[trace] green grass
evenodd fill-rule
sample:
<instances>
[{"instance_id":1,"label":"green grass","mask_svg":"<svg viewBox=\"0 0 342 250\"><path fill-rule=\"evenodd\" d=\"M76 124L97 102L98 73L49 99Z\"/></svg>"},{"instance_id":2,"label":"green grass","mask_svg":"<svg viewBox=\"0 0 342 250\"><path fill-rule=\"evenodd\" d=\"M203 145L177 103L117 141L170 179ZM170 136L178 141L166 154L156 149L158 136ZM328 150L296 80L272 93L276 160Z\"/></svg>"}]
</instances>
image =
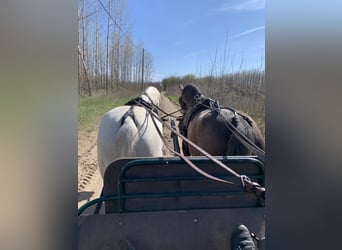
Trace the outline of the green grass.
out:
<instances>
[{"instance_id":1,"label":"green grass","mask_svg":"<svg viewBox=\"0 0 342 250\"><path fill-rule=\"evenodd\" d=\"M257 124L263 136L265 137L265 118L260 116L256 117L254 120Z\"/></svg>"},{"instance_id":2,"label":"green grass","mask_svg":"<svg viewBox=\"0 0 342 250\"><path fill-rule=\"evenodd\" d=\"M168 96L168 99L174 103L178 105L179 105L179 97L177 96Z\"/></svg>"},{"instance_id":3,"label":"green grass","mask_svg":"<svg viewBox=\"0 0 342 250\"><path fill-rule=\"evenodd\" d=\"M103 115L108 111L117 106L121 106L132 98L130 97L126 97L106 96L98 96L82 98L79 99L78 110L78 120L79 130L89 132L93 130L97 127L100 120Z\"/></svg>"}]
</instances>

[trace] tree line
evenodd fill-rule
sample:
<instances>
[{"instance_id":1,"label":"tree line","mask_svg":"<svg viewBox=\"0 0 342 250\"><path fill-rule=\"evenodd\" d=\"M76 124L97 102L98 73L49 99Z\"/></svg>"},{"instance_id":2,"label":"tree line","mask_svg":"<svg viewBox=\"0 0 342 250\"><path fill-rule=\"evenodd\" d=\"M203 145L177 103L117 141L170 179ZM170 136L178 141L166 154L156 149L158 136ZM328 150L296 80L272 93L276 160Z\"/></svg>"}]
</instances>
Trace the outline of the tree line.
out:
<instances>
[{"instance_id":1,"label":"tree line","mask_svg":"<svg viewBox=\"0 0 342 250\"><path fill-rule=\"evenodd\" d=\"M95 1L87 0L78 0L78 22L79 26L78 65L78 91L81 96L90 95L94 92L102 91L108 94L129 84L140 84L151 81L153 66L153 56L145 49L142 41L135 42L133 36L133 28L129 23L126 8L126 0L99 0Z\"/></svg>"}]
</instances>

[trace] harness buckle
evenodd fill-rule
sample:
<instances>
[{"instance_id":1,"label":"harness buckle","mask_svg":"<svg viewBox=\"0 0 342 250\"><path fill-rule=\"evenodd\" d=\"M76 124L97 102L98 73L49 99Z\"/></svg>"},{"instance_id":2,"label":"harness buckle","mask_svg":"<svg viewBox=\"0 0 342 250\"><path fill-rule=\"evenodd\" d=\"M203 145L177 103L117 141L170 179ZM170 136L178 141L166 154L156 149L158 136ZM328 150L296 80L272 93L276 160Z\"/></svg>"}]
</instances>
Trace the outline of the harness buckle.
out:
<instances>
[{"instance_id":1,"label":"harness buckle","mask_svg":"<svg viewBox=\"0 0 342 250\"><path fill-rule=\"evenodd\" d=\"M196 94L194 97L195 102L198 103L202 101L203 95L201 94Z\"/></svg>"},{"instance_id":2,"label":"harness buckle","mask_svg":"<svg viewBox=\"0 0 342 250\"><path fill-rule=\"evenodd\" d=\"M265 188L260 185L260 184L256 182L252 182L250 178L245 175L240 175L240 179L242 184L243 190L247 192L251 192L255 193L258 197L263 197L261 198L265 199Z\"/></svg>"},{"instance_id":3,"label":"harness buckle","mask_svg":"<svg viewBox=\"0 0 342 250\"><path fill-rule=\"evenodd\" d=\"M240 175L240 180L244 191L248 191L247 188L248 188L246 184L246 182L250 182L250 179L245 175Z\"/></svg>"},{"instance_id":4,"label":"harness buckle","mask_svg":"<svg viewBox=\"0 0 342 250\"><path fill-rule=\"evenodd\" d=\"M220 105L218 101L216 100L217 101L213 100L210 100L209 105L211 109L217 112L221 111L220 110Z\"/></svg>"}]
</instances>

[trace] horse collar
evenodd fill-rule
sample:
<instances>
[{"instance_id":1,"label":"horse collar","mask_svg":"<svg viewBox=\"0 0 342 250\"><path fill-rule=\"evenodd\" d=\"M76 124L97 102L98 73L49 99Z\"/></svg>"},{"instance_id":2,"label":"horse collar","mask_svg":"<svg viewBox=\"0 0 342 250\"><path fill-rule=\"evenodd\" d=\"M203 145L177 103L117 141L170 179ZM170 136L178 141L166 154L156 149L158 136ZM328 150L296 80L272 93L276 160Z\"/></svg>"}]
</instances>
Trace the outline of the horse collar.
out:
<instances>
[{"instance_id":1,"label":"horse collar","mask_svg":"<svg viewBox=\"0 0 342 250\"><path fill-rule=\"evenodd\" d=\"M183 121L184 130L187 131L188 126L191 121L195 116L197 114L202 111L207 109L211 107L209 103L213 101L212 99L204 96L205 95L200 94L195 96L195 100L196 102L191 105L185 112L184 116ZM217 101L218 108L217 106L218 110L220 108L218 103Z\"/></svg>"}]
</instances>

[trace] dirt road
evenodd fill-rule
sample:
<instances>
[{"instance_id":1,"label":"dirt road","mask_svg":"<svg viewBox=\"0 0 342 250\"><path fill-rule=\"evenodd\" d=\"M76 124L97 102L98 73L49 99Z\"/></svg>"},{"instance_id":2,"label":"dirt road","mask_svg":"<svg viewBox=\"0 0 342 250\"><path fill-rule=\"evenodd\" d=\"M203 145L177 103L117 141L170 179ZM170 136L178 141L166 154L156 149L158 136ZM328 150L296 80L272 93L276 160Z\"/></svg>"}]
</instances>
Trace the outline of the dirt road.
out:
<instances>
[{"instance_id":1,"label":"dirt road","mask_svg":"<svg viewBox=\"0 0 342 250\"><path fill-rule=\"evenodd\" d=\"M99 197L103 186L103 181L99 171L97 160L97 149L96 145L97 133L97 129L88 134L83 133L79 133L78 146L78 208L84 204L88 201L92 200ZM179 109L177 105L173 103L167 98L166 98L162 92L162 96L160 108L166 112L170 113ZM167 141L172 148L173 146L172 139L168 130L164 128L164 136ZM164 156L171 156L171 153L164 147L163 154L164 152ZM179 113L174 115L180 115Z\"/></svg>"}]
</instances>

